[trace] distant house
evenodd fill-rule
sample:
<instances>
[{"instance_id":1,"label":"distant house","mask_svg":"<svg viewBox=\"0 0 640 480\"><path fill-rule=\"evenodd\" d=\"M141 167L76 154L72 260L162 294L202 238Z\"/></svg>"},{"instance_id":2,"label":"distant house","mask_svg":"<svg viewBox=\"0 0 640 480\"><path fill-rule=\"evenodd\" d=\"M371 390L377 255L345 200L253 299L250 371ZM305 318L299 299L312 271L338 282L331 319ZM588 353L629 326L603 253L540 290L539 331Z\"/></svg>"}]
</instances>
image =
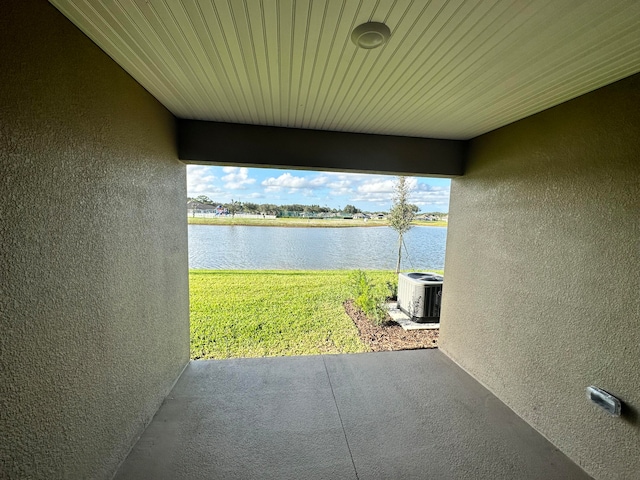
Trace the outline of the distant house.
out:
<instances>
[{"instance_id":1,"label":"distant house","mask_svg":"<svg viewBox=\"0 0 640 480\"><path fill-rule=\"evenodd\" d=\"M418 216L417 215L416 219L426 221L447 221L448 216L447 215L437 214L426 214Z\"/></svg>"},{"instance_id":2,"label":"distant house","mask_svg":"<svg viewBox=\"0 0 640 480\"><path fill-rule=\"evenodd\" d=\"M187 210L190 215L198 214L211 213L216 213L217 209L222 207L215 207L214 205L201 203L196 201L191 201L187 203Z\"/></svg>"}]
</instances>

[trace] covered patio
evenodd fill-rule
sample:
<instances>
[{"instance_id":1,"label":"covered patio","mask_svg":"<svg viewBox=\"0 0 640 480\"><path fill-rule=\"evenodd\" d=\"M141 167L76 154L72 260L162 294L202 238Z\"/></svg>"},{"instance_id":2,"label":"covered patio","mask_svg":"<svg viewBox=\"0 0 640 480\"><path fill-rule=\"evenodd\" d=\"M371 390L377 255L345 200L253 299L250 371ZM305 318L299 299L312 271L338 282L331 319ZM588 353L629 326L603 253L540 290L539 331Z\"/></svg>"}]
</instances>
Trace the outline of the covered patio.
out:
<instances>
[{"instance_id":1,"label":"covered patio","mask_svg":"<svg viewBox=\"0 0 640 480\"><path fill-rule=\"evenodd\" d=\"M329 0L313 2L214 0L165 1L24 0L4 3L0 23L0 239L0 479L33 479L192 478L584 478L637 480L640 469L640 222L640 1L629 0L494 1ZM190 363L186 163L452 177L439 351ZM352 41L354 26L383 22L393 33L385 45L368 51ZM586 398L585 389L594 384L622 401L622 416L612 417Z\"/></svg>"},{"instance_id":2,"label":"covered patio","mask_svg":"<svg viewBox=\"0 0 640 480\"><path fill-rule=\"evenodd\" d=\"M386 479L415 478L453 479L467 478L518 479L585 479L590 477L492 394L437 349L393 352L343 355L192 361L116 475L116 480L217 478L232 479L266 478L281 479Z\"/></svg>"}]
</instances>

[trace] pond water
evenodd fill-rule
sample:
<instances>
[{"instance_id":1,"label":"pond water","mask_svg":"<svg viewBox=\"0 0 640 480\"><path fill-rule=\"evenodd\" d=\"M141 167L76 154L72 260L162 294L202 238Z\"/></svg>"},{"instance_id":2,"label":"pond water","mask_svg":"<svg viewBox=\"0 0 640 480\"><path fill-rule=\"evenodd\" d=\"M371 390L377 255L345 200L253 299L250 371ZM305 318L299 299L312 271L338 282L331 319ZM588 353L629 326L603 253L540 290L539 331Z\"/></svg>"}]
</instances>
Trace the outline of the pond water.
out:
<instances>
[{"instance_id":1,"label":"pond water","mask_svg":"<svg viewBox=\"0 0 640 480\"><path fill-rule=\"evenodd\" d=\"M340 269L367 269L394 270L397 259L397 233L388 227L310 228L290 227L227 226L189 225L189 267L193 269L250 269L317 270ZM406 250L403 250L402 268L415 270L444 269L445 244L447 227L431 227L415 226L405 236Z\"/></svg>"}]
</instances>

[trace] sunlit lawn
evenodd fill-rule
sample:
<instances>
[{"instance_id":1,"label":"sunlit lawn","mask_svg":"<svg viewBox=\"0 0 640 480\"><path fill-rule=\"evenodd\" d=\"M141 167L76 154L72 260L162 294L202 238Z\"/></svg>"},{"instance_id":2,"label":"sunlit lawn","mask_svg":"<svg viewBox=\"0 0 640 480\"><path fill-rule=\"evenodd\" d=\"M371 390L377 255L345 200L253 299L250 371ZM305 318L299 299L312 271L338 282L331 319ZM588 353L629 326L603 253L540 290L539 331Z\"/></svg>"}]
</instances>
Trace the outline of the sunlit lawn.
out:
<instances>
[{"instance_id":1,"label":"sunlit lawn","mask_svg":"<svg viewBox=\"0 0 640 480\"><path fill-rule=\"evenodd\" d=\"M191 352L192 359L209 358L253 357L362 352L369 350L359 339L357 329L344 311L342 304L348 297L348 278L351 271L250 271L190 270ZM372 279L382 282L396 278L392 272L366 272Z\"/></svg>"}]
</instances>

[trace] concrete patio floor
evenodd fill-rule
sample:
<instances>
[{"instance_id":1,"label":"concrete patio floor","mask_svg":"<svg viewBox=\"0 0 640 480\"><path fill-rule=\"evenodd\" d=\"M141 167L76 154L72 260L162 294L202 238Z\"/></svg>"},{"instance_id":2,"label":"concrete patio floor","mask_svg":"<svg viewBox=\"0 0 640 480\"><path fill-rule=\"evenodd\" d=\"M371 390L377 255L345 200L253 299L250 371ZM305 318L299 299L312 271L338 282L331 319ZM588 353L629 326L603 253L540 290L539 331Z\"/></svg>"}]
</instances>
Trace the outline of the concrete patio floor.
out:
<instances>
[{"instance_id":1,"label":"concrete patio floor","mask_svg":"<svg viewBox=\"0 0 640 480\"><path fill-rule=\"evenodd\" d=\"M342 355L221 360L191 362L147 429L117 473L115 479L357 479L586 479L590 477L496 398L438 350L411 351Z\"/></svg>"}]
</instances>

